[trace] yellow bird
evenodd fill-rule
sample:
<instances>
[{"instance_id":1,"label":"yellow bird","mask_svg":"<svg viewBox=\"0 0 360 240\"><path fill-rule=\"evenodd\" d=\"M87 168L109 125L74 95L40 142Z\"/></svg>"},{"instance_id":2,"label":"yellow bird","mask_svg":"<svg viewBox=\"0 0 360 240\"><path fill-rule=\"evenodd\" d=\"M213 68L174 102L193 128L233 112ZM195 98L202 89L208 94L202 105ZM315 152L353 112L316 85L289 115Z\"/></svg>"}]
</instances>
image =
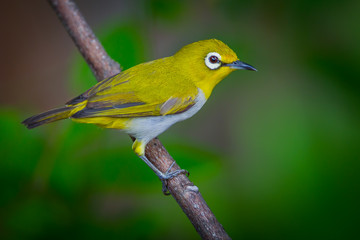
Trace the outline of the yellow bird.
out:
<instances>
[{"instance_id":1,"label":"yellow bird","mask_svg":"<svg viewBox=\"0 0 360 240\"><path fill-rule=\"evenodd\" d=\"M254 67L239 60L234 51L221 41L213 39L196 42L185 46L172 56L140 64L100 82L79 96L67 102L65 107L54 109L29 118L22 122L28 129L59 120L69 118L76 122L91 123L106 128L113 128L122 130L136 139L132 146L134 151L156 174L162 182L186 171L180 170L169 172L172 166L164 173L157 169L145 156L145 147L148 142L163 132L175 123L189 118L199 111L210 96L214 87L229 74L237 69L244 69L256 71Z\"/></svg>"}]
</instances>

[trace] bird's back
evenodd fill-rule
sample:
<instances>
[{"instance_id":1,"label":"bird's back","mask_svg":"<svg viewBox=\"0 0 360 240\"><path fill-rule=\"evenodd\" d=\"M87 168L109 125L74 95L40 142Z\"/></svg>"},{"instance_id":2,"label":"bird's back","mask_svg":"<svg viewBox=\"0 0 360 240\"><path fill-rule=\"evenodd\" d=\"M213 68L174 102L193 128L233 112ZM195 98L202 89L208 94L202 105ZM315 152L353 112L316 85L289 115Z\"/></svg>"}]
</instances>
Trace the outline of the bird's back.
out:
<instances>
[{"instance_id":1,"label":"bird's back","mask_svg":"<svg viewBox=\"0 0 360 240\"><path fill-rule=\"evenodd\" d=\"M136 117L161 116L171 114L176 114L185 111L194 104L194 101L198 93L198 89L190 79L178 69L171 56L138 65L108 79L102 81L81 95L67 103L70 106L76 105L83 106L71 116L76 121L93 123L104 126L104 117L107 118L113 118L117 121L122 118L121 122ZM113 127L107 123L107 127ZM105 122L109 122L109 119Z\"/></svg>"}]
</instances>

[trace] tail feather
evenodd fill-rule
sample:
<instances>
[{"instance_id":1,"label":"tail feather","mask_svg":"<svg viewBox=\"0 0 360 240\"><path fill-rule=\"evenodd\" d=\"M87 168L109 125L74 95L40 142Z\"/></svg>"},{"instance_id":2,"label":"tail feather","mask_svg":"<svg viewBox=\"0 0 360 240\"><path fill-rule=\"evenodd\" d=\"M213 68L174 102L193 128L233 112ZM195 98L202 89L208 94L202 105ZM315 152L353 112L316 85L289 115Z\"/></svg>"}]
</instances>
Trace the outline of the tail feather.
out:
<instances>
[{"instance_id":1,"label":"tail feather","mask_svg":"<svg viewBox=\"0 0 360 240\"><path fill-rule=\"evenodd\" d=\"M60 120L65 119L71 116L72 110L76 107L72 106L68 106L70 107L64 107L51 110L28 118L22 122L28 129L31 129L39 126L45 124Z\"/></svg>"}]
</instances>

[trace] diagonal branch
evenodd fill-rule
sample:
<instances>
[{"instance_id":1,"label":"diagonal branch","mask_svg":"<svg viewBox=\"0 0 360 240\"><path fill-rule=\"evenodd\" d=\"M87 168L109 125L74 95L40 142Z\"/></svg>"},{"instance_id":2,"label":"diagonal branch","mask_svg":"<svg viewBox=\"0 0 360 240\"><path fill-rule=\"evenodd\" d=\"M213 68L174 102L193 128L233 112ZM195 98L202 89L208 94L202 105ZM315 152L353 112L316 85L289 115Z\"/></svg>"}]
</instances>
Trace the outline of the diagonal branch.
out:
<instances>
[{"instance_id":1,"label":"diagonal branch","mask_svg":"<svg viewBox=\"0 0 360 240\"><path fill-rule=\"evenodd\" d=\"M96 77L97 81L100 81L108 77L115 75L121 71L120 65L110 58L98 40L73 1L61 0L49 0L49 2L62 22L68 33L72 39Z\"/></svg>"},{"instance_id":2,"label":"diagonal branch","mask_svg":"<svg viewBox=\"0 0 360 240\"><path fill-rule=\"evenodd\" d=\"M72 0L48 0L66 29L90 67L99 82L100 81L121 71L119 64L112 60L108 55L94 34L75 4ZM192 223L197 231L203 239L230 239L230 238L209 208L200 193L198 188L183 174L181 174L168 181L168 187L169 191ZM174 160L169 154L157 138L148 143L146 149L146 156L158 169L164 172L168 169ZM172 167L172 171L176 170L181 168L176 164Z\"/></svg>"}]
</instances>

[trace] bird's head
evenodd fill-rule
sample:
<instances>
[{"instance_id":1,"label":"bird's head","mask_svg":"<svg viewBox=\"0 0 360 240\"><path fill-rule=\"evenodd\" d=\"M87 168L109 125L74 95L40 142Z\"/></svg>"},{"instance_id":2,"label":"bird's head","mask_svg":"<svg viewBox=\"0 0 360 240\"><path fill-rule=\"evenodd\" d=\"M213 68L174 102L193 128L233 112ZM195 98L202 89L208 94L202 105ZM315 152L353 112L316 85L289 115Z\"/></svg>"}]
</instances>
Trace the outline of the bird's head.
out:
<instances>
[{"instance_id":1,"label":"bird's head","mask_svg":"<svg viewBox=\"0 0 360 240\"><path fill-rule=\"evenodd\" d=\"M216 85L229 74L235 70L242 69L257 71L254 67L239 60L235 52L220 40L211 39L209 40L203 40L185 46L178 51L174 56L175 63L181 72L190 77L193 82L205 93L207 99Z\"/></svg>"}]
</instances>

